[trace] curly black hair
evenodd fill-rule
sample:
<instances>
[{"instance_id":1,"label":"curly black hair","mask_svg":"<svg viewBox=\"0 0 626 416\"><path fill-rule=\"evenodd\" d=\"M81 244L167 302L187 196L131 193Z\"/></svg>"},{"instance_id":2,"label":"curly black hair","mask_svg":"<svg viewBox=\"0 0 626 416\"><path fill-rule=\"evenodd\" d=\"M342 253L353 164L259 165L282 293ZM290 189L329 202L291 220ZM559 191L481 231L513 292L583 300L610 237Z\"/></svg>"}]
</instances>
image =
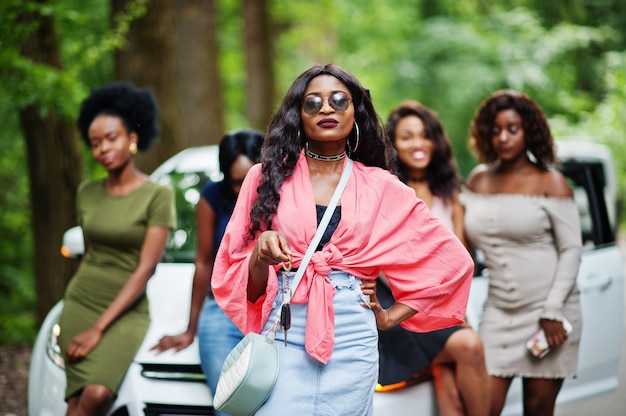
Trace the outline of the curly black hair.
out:
<instances>
[{"instance_id":1,"label":"curly black hair","mask_svg":"<svg viewBox=\"0 0 626 416\"><path fill-rule=\"evenodd\" d=\"M89 128L94 119L100 115L108 115L120 117L128 133L135 132L138 137L137 148L141 151L148 150L157 140L159 132L159 127L157 123L157 118L159 110L155 97L151 90L138 88L129 83L123 82L112 82L100 87L93 89L89 96L82 101L76 125L81 135L89 147L91 146L88 135Z\"/></svg>"},{"instance_id":2,"label":"curly black hair","mask_svg":"<svg viewBox=\"0 0 626 416\"><path fill-rule=\"evenodd\" d=\"M375 166L388 170L394 170L396 153L390 142L384 133L379 117L374 108L369 91L363 87L353 75L333 64L313 66L298 76L287 92L280 106L270 123L264 144L261 151L261 160L263 177L258 190L258 197L250 213L251 220L248 238L253 239L257 231L271 229L272 224L271 217L276 211L280 199L279 190L284 180L292 174L302 149L305 145L305 136L298 133L302 129L301 110L304 94L310 82L315 78L322 75L330 75L339 80L351 93L355 112L354 116L360 130L360 140L356 153L347 149L350 158L369 166ZM348 142L354 143L357 137L349 137ZM349 136L356 135L355 128Z\"/></svg>"},{"instance_id":3,"label":"curly black hair","mask_svg":"<svg viewBox=\"0 0 626 416\"><path fill-rule=\"evenodd\" d=\"M545 115L540 106L527 95L513 90L499 90L492 94L483 101L476 112L471 124L469 146L480 163L492 163L498 160L498 156L492 144L493 127L496 116L500 111L512 109L516 111L522 119L526 149L534 156L536 165L542 169L546 169L555 162L556 158L553 138Z\"/></svg>"},{"instance_id":4,"label":"curly black hair","mask_svg":"<svg viewBox=\"0 0 626 416\"><path fill-rule=\"evenodd\" d=\"M412 100L408 100L403 102L391 112L388 118L385 131L393 146L396 147L395 135L397 126L400 120L409 116L418 117L424 125L425 137L433 142L433 150L430 162L426 169L425 176L432 194L440 197L449 202L461 183L461 178L453 156L453 151L451 143L437 115L431 110L419 102ZM398 157L398 176L405 184L408 180L407 167Z\"/></svg>"}]
</instances>

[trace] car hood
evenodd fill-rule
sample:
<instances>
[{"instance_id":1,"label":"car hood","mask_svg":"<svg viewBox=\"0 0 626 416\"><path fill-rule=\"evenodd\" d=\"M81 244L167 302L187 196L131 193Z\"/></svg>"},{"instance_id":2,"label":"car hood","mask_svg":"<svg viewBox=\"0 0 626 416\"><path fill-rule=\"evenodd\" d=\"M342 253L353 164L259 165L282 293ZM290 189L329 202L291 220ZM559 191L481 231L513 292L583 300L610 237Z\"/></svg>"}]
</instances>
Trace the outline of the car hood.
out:
<instances>
[{"instance_id":1,"label":"car hood","mask_svg":"<svg viewBox=\"0 0 626 416\"><path fill-rule=\"evenodd\" d=\"M178 352L168 351L160 353L150 350L162 336L178 334L186 330L188 324L193 276L195 268L192 263L160 263L157 267L155 274L150 280L147 287L147 293L150 305L151 324L143 343L134 360L140 363L173 364L182 365L199 364L199 357L197 339L187 348Z\"/></svg>"}]
</instances>

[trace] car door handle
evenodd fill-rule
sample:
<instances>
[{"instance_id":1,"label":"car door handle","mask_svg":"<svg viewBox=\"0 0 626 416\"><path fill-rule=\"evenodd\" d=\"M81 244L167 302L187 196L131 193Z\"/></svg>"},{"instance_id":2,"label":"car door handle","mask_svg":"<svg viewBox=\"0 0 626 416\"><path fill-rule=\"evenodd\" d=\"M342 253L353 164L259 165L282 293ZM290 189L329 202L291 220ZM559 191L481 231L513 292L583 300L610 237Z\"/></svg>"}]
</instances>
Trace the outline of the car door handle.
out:
<instances>
[{"instance_id":1,"label":"car door handle","mask_svg":"<svg viewBox=\"0 0 626 416\"><path fill-rule=\"evenodd\" d=\"M613 278L610 276L604 279L596 279L595 280L593 276L589 276L591 277L585 281L590 281L590 284L581 285L581 291L585 292L594 291L604 291L608 289L613 283Z\"/></svg>"}]
</instances>

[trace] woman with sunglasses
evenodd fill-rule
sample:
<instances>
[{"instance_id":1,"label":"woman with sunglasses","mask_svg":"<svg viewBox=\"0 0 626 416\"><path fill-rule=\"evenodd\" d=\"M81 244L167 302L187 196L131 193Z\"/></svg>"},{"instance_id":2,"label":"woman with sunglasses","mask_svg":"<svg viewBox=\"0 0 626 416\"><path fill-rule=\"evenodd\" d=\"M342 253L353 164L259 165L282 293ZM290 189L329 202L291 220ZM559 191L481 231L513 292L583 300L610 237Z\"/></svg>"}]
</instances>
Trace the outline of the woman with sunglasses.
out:
<instances>
[{"instance_id":1,"label":"woman with sunglasses","mask_svg":"<svg viewBox=\"0 0 626 416\"><path fill-rule=\"evenodd\" d=\"M274 323L281 303L281 289L287 285L290 274L282 270L286 262L297 268L350 158L353 162L352 171L329 226L291 299L291 326L287 333L281 330L276 333L279 349L280 369L275 389L256 415L312 415L316 414L369 415L373 414L373 395L378 375L377 326L386 329L401 323L408 329L426 331L454 325L463 322L473 264L468 252L452 232L430 214L427 206L390 171L395 153L381 126L368 92L352 75L334 65L313 66L295 80L270 124L261 153L261 163L253 167L244 181L234 212L219 249L212 277L213 294L218 303L243 333L268 331ZM361 282L375 279L382 271L388 278L396 303L384 310L366 296L374 291L361 289Z\"/></svg>"}]
</instances>

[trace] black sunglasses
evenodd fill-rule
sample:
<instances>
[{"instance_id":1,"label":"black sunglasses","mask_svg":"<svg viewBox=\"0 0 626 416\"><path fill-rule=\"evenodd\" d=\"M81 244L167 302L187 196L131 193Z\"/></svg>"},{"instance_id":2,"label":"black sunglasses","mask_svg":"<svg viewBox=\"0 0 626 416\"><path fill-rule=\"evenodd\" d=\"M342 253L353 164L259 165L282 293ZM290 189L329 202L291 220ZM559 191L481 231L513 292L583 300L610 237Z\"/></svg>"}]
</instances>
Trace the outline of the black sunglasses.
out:
<instances>
[{"instance_id":1,"label":"black sunglasses","mask_svg":"<svg viewBox=\"0 0 626 416\"><path fill-rule=\"evenodd\" d=\"M339 112L345 112L349 107L351 100L345 92L336 92L326 98L315 95L309 95L304 98L302 108L305 113L309 115L317 114L321 109L323 107L324 99L327 99L330 107Z\"/></svg>"}]
</instances>

